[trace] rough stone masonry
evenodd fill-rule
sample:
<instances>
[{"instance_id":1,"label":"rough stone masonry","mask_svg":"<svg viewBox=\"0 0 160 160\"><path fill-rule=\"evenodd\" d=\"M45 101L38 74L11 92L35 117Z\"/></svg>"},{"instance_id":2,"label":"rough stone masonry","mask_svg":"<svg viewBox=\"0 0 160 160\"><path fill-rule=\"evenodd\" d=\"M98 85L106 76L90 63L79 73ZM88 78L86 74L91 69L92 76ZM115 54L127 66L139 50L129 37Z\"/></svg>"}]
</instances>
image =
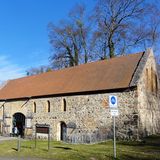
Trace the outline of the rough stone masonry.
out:
<instances>
[{"instance_id":1,"label":"rough stone masonry","mask_svg":"<svg viewBox=\"0 0 160 160\"><path fill-rule=\"evenodd\" d=\"M160 118L159 91L159 84L155 60L152 50L147 50L140 59L131 80L128 88L101 91L97 92L79 93L72 94L45 96L25 99L25 98L1 101L1 130L2 134L9 134L13 132L13 122L15 113L23 114L26 122L23 122L24 128L24 135L26 136L34 137L35 133L35 127L36 123L41 124L49 124L51 128L50 132L51 136L54 140L62 140L74 143L87 143L101 141L112 138L113 134L113 120L110 113L109 104L109 95L116 95L118 98L118 103L119 115L116 119L116 125L117 137L121 139L133 139L135 140L147 135L160 133ZM47 135L42 134L38 134L38 138L46 138Z\"/></svg>"}]
</instances>

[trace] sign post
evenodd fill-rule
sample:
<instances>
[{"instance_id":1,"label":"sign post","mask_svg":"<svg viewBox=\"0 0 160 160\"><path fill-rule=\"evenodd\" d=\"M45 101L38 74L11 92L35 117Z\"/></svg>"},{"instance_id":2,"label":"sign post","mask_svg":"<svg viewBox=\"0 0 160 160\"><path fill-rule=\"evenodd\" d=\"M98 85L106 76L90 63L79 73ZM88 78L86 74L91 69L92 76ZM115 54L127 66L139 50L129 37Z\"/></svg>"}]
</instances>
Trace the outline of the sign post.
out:
<instances>
[{"instance_id":1,"label":"sign post","mask_svg":"<svg viewBox=\"0 0 160 160\"><path fill-rule=\"evenodd\" d=\"M35 129L35 149L37 145L37 133L48 134L48 152L50 149L50 125L44 124L36 124Z\"/></svg>"},{"instance_id":2,"label":"sign post","mask_svg":"<svg viewBox=\"0 0 160 160\"><path fill-rule=\"evenodd\" d=\"M116 159L116 139L115 124L115 117L118 116L119 112L118 114L117 96L110 95L109 98L109 103L111 115L113 118L113 142L114 140L113 145L114 159Z\"/></svg>"},{"instance_id":3,"label":"sign post","mask_svg":"<svg viewBox=\"0 0 160 160\"><path fill-rule=\"evenodd\" d=\"M50 128L48 128L48 152L50 149Z\"/></svg>"},{"instance_id":4,"label":"sign post","mask_svg":"<svg viewBox=\"0 0 160 160\"><path fill-rule=\"evenodd\" d=\"M116 141L115 128L115 116L113 116L113 124L114 130L113 128L114 134L114 139L113 137L114 141L114 158L116 158Z\"/></svg>"}]
</instances>

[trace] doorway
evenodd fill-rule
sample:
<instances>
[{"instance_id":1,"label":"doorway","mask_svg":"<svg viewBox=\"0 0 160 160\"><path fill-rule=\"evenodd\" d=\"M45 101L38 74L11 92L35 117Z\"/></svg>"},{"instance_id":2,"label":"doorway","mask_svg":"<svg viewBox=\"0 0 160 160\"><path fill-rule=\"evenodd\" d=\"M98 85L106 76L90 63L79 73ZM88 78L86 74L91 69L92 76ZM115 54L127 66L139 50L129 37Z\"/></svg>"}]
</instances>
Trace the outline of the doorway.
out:
<instances>
[{"instance_id":1,"label":"doorway","mask_svg":"<svg viewBox=\"0 0 160 160\"><path fill-rule=\"evenodd\" d=\"M60 127L61 127L60 140L62 141L66 141L67 135L67 125L63 122L61 122Z\"/></svg>"},{"instance_id":2,"label":"doorway","mask_svg":"<svg viewBox=\"0 0 160 160\"><path fill-rule=\"evenodd\" d=\"M25 124L25 115L19 112L18 112L14 114L13 117L13 130L16 126L17 127L18 133L19 136L20 134L22 138L24 136Z\"/></svg>"}]
</instances>

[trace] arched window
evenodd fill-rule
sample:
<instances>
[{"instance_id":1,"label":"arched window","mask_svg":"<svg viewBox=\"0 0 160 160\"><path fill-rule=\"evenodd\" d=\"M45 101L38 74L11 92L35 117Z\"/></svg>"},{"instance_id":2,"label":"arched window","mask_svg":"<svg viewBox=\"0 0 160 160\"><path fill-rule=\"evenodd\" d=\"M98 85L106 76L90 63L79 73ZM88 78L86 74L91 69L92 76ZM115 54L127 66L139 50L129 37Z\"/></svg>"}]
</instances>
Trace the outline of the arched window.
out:
<instances>
[{"instance_id":1,"label":"arched window","mask_svg":"<svg viewBox=\"0 0 160 160\"><path fill-rule=\"evenodd\" d=\"M158 84L157 75L155 73L155 91L157 94L158 90Z\"/></svg>"},{"instance_id":2,"label":"arched window","mask_svg":"<svg viewBox=\"0 0 160 160\"><path fill-rule=\"evenodd\" d=\"M152 67L150 69L146 69L146 88L148 92L157 93L158 89L158 83L157 76L155 72Z\"/></svg>"},{"instance_id":3,"label":"arched window","mask_svg":"<svg viewBox=\"0 0 160 160\"><path fill-rule=\"evenodd\" d=\"M47 111L49 114L50 110L50 101L47 101Z\"/></svg>"},{"instance_id":4,"label":"arched window","mask_svg":"<svg viewBox=\"0 0 160 160\"><path fill-rule=\"evenodd\" d=\"M148 92L149 90L149 72L147 68L146 70L146 88Z\"/></svg>"},{"instance_id":5,"label":"arched window","mask_svg":"<svg viewBox=\"0 0 160 160\"><path fill-rule=\"evenodd\" d=\"M66 111L67 107L66 100L64 97L63 102L63 111Z\"/></svg>"},{"instance_id":6,"label":"arched window","mask_svg":"<svg viewBox=\"0 0 160 160\"><path fill-rule=\"evenodd\" d=\"M34 102L33 107L33 112L36 113L36 102Z\"/></svg>"}]
</instances>

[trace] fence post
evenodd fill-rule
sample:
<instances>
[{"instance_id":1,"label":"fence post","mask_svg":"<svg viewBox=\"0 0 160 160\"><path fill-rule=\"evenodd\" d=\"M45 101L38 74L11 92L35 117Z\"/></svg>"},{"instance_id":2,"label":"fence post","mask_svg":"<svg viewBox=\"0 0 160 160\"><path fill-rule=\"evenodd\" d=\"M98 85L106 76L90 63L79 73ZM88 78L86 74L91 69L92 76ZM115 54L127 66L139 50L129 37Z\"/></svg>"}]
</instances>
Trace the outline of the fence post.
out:
<instances>
[{"instance_id":1,"label":"fence post","mask_svg":"<svg viewBox=\"0 0 160 160\"><path fill-rule=\"evenodd\" d=\"M50 151L50 126L48 129L48 151Z\"/></svg>"},{"instance_id":2,"label":"fence post","mask_svg":"<svg viewBox=\"0 0 160 160\"><path fill-rule=\"evenodd\" d=\"M35 131L35 149L37 146L37 137L36 128Z\"/></svg>"},{"instance_id":3,"label":"fence post","mask_svg":"<svg viewBox=\"0 0 160 160\"><path fill-rule=\"evenodd\" d=\"M17 151L19 152L21 148L20 135L18 135L17 146Z\"/></svg>"}]
</instances>

